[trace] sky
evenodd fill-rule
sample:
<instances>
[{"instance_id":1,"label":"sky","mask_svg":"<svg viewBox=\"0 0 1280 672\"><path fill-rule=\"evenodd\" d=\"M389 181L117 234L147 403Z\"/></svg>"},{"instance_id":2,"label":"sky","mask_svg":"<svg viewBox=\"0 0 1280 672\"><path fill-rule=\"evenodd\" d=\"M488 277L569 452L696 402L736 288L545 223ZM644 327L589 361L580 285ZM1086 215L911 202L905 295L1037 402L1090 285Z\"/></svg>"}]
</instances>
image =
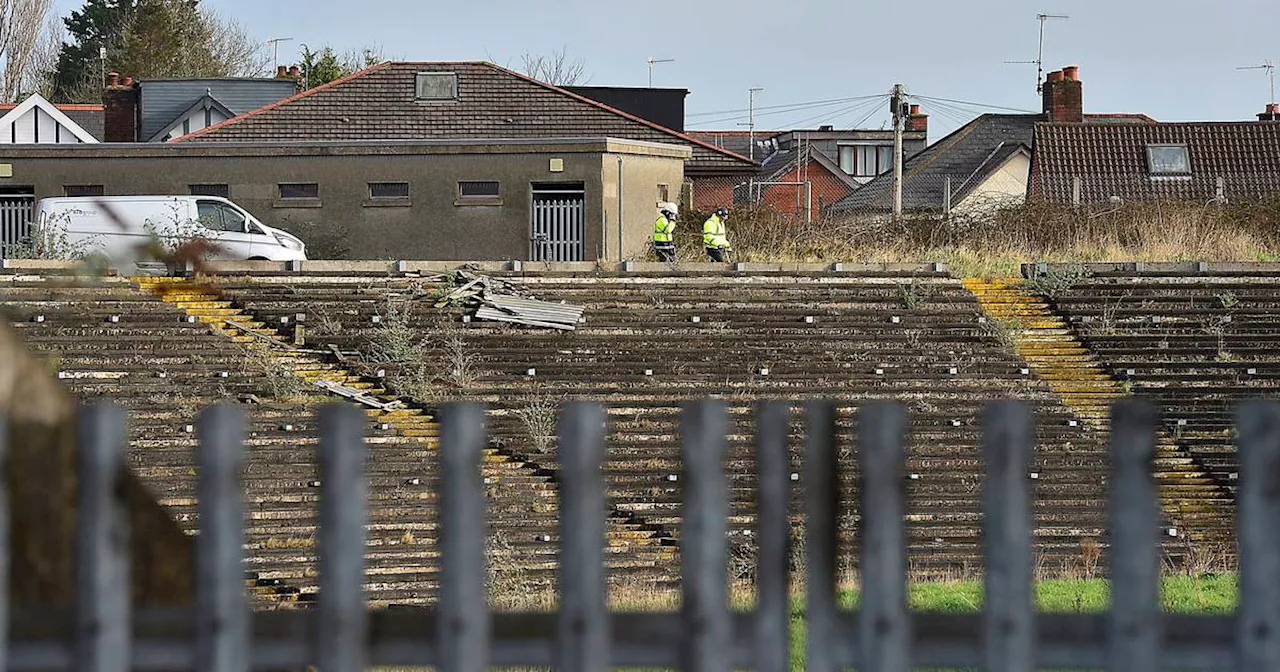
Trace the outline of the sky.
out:
<instances>
[{"instance_id":1,"label":"sky","mask_svg":"<svg viewBox=\"0 0 1280 672\"><path fill-rule=\"evenodd\" d=\"M203 0L203 4L239 21L257 38L293 37L279 46L282 63L295 58L299 45L331 45L339 51L375 44L390 58L409 60L488 60L515 67L524 53L545 54L561 49L584 62L591 85L645 86L649 57L676 59L654 67L654 85L690 89L685 108L690 128L745 129L748 88L759 87L757 129L818 126L879 128L888 122L888 104L862 97L884 95L898 82L912 95L972 103L987 107L916 100L930 116L930 138L936 140L978 112L1005 109L1039 112L1034 65L1004 63L1036 58L1039 12L1070 15L1047 25L1044 58L1047 71L1073 64L1080 65L1087 113L1146 113L1162 121L1254 119L1268 101L1268 81L1263 70L1236 70L1271 59L1280 65L1280 2L1270 0L924 0L873 3L862 0L793 0L781 3L752 0L646 0L556 0L539 3L504 0L437 1L428 0ZM80 0L56 0L63 13L80 5ZM816 101L840 101L809 107L796 106Z\"/></svg>"}]
</instances>

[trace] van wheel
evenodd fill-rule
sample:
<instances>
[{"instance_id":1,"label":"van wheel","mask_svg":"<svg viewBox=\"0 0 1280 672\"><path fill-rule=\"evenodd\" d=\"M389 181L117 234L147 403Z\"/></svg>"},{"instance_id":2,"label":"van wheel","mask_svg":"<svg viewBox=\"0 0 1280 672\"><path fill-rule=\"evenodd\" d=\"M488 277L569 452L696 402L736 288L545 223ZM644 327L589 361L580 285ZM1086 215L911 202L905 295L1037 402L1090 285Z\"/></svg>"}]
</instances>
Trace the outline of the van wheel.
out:
<instances>
[{"instance_id":1,"label":"van wheel","mask_svg":"<svg viewBox=\"0 0 1280 672\"><path fill-rule=\"evenodd\" d=\"M265 257L257 256L259 257L252 257L247 260L249 261L269 261L269 259Z\"/></svg>"}]
</instances>

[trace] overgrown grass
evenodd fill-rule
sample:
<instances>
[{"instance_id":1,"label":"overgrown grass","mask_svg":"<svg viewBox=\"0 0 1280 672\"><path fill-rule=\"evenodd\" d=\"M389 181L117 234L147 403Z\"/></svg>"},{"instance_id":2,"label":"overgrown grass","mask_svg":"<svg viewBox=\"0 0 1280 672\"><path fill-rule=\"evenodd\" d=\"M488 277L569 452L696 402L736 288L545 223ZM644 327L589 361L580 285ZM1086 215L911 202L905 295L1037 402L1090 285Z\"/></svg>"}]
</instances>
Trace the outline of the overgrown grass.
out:
<instances>
[{"instance_id":1,"label":"overgrown grass","mask_svg":"<svg viewBox=\"0 0 1280 672\"><path fill-rule=\"evenodd\" d=\"M1198 576L1172 575L1162 579L1161 600L1165 611L1174 613L1227 614L1235 610L1238 603L1238 584L1236 574L1225 573ZM1106 579L1054 579L1035 582L1035 600L1036 611L1055 613L1101 613L1110 605L1110 585ZM909 585L908 602L913 611L943 613L979 613L982 607L982 585L980 581L920 582ZM673 611L679 609L679 595L672 591L653 591L637 586L614 591L611 597L611 608L622 611ZM793 601L791 611L791 670L804 671L806 639L804 599L798 594ZM749 610L754 600L748 586L740 585L730 593L730 605L736 610ZM838 602L842 609L855 609L860 596L855 588L841 591ZM532 604L504 604L506 608L554 610L554 597Z\"/></svg>"},{"instance_id":2,"label":"overgrown grass","mask_svg":"<svg viewBox=\"0 0 1280 672\"><path fill-rule=\"evenodd\" d=\"M945 262L956 275L971 277L1017 276L1020 264L1037 261L1064 263L1102 261L1268 261L1280 259L1280 196L1265 199L1235 201L1224 206L1176 202L1110 204L1076 208L1039 203L984 209L945 221L937 217L910 216L900 223L888 222L886 217L827 218L810 223L765 209L736 209L729 218L729 235L738 261L846 262ZM702 259L700 235L703 213L688 212L677 231L681 260Z\"/></svg>"}]
</instances>

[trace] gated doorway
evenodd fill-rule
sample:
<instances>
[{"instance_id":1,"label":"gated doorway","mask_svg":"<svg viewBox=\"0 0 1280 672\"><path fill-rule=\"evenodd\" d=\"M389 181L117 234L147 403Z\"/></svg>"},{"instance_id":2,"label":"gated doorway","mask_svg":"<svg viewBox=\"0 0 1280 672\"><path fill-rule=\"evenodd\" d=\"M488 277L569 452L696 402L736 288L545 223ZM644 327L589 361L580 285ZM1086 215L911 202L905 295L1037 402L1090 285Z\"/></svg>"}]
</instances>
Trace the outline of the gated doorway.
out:
<instances>
[{"instance_id":1,"label":"gated doorway","mask_svg":"<svg viewBox=\"0 0 1280 672\"><path fill-rule=\"evenodd\" d=\"M585 192L583 183L531 183L531 224L530 259L534 261L560 262L565 261L583 261L585 256Z\"/></svg>"},{"instance_id":2,"label":"gated doorway","mask_svg":"<svg viewBox=\"0 0 1280 672\"><path fill-rule=\"evenodd\" d=\"M8 258L16 256L18 248L27 246L31 233L30 229L35 200L34 190L29 187L12 187L8 188L0 188L0 258Z\"/></svg>"}]
</instances>

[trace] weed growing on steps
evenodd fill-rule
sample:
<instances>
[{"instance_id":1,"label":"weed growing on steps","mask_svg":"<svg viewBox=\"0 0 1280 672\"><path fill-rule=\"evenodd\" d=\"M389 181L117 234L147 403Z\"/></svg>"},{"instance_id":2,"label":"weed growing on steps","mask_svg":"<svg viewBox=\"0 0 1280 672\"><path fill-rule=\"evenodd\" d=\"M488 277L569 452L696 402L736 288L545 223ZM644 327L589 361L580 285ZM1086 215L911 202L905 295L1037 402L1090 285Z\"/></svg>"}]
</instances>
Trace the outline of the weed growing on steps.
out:
<instances>
[{"instance_id":1,"label":"weed growing on steps","mask_svg":"<svg viewBox=\"0 0 1280 672\"><path fill-rule=\"evenodd\" d=\"M264 349L247 346L241 372L255 381L255 394L281 400L296 400L314 391L313 386L303 378L290 371L277 361Z\"/></svg>"},{"instance_id":2,"label":"weed growing on steps","mask_svg":"<svg viewBox=\"0 0 1280 672\"><path fill-rule=\"evenodd\" d=\"M1081 264L1071 264L1064 268L1053 268L1046 272L1037 274L1027 282L1032 292L1050 301L1055 301L1089 275L1086 269Z\"/></svg>"},{"instance_id":3,"label":"weed growing on steps","mask_svg":"<svg viewBox=\"0 0 1280 672\"><path fill-rule=\"evenodd\" d=\"M515 416L522 422L533 450L538 453L546 453L551 451L556 441L556 419L559 402L555 397L534 390L521 406L514 411Z\"/></svg>"}]
</instances>

